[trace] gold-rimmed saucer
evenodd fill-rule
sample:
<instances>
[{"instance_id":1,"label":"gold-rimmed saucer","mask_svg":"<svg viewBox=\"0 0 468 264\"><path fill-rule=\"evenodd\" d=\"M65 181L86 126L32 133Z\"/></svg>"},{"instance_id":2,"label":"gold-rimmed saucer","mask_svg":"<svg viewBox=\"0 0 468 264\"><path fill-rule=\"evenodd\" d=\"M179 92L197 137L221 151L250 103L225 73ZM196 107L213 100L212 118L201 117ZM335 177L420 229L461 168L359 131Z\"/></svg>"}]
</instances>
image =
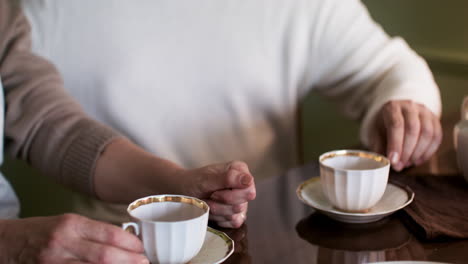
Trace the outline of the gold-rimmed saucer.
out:
<instances>
[{"instance_id":1,"label":"gold-rimmed saucer","mask_svg":"<svg viewBox=\"0 0 468 264\"><path fill-rule=\"evenodd\" d=\"M396 183L388 183L384 194L380 201L366 213L353 213L345 212L335 209L322 192L320 177L315 177L300 184L296 192L299 199L304 203L333 219L341 222L350 223L368 223L377 221L409 205L414 200L414 193L408 186L401 186Z\"/></svg>"},{"instance_id":2,"label":"gold-rimmed saucer","mask_svg":"<svg viewBox=\"0 0 468 264\"><path fill-rule=\"evenodd\" d=\"M204 243L199 253L187 264L216 264L224 262L234 251L234 241L227 235L223 232L217 230L210 227L208 227Z\"/></svg>"}]
</instances>

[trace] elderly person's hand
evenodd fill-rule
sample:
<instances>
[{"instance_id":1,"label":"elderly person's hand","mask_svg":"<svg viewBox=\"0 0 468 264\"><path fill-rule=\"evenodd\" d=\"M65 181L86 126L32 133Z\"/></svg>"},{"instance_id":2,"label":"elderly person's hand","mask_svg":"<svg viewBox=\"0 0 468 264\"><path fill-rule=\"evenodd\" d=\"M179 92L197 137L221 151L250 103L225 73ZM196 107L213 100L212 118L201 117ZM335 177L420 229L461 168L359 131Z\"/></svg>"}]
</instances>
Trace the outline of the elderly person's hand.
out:
<instances>
[{"instance_id":1,"label":"elderly person's hand","mask_svg":"<svg viewBox=\"0 0 468 264\"><path fill-rule=\"evenodd\" d=\"M67 214L59 216L26 218L17 220L0 220L0 263L10 263L69 264L92 263L96 264L107 263L150 263L143 254L144 249L141 242L136 236L124 231L119 227L104 223L91 220L84 217L72 214Z\"/></svg>"},{"instance_id":2,"label":"elderly person's hand","mask_svg":"<svg viewBox=\"0 0 468 264\"><path fill-rule=\"evenodd\" d=\"M210 220L215 221L219 226L229 228L238 228L245 222L248 204L249 201L255 199L256 193L254 179L245 163L238 161L233 162L211 165L196 169L183 171L183 175L179 175L186 179L191 179L185 187L184 194L197 197L205 200L210 205Z\"/></svg>"},{"instance_id":3,"label":"elderly person's hand","mask_svg":"<svg viewBox=\"0 0 468 264\"><path fill-rule=\"evenodd\" d=\"M382 153L388 157L392 166L396 171L400 171L404 168L414 165L419 165L429 159L435 152L441 143L442 137L442 131L440 121L438 117L423 105L407 100L396 100L388 102L384 105L376 117L376 128L375 133L371 135L371 149L376 152Z\"/></svg>"}]
</instances>

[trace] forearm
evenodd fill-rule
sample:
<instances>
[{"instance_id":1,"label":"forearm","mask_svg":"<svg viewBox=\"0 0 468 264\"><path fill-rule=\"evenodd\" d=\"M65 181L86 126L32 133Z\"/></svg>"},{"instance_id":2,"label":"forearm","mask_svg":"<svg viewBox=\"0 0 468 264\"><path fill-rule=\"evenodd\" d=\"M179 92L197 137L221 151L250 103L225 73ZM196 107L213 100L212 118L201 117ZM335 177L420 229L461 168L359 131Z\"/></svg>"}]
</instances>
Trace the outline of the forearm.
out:
<instances>
[{"instance_id":1,"label":"forearm","mask_svg":"<svg viewBox=\"0 0 468 264\"><path fill-rule=\"evenodd\" d=\"M209 165L199 168L185 170L172 162L154 156L125 139L116 139L107 146L98 160L94 177L95 188L97 196L104 201L127 203L141 197L158 194L181 194L204 199L210 206L210 219L216 221L218 225L228 228L238 228L245 222L248 202L255 199L256 193L255 184L247 166L244 162L236 161Z\"/></svg>"},{"instance_id":2,"label":"forearm","mask_svg":"<svg viewBox=\"0 0 468 264\"><path fill-rule=\"evenodd\" d=\"M183 187L185 182L181 179L182 175L181 173L184 169L170 161L156 157L124 138L120 138L114 140L108 144L97 161L94 176L95 193L101 200L112 202L121 202L126 203L147 195L170 193L172 194L176 193L180 194L184 193Z\"/></svg>"}]
</instances>

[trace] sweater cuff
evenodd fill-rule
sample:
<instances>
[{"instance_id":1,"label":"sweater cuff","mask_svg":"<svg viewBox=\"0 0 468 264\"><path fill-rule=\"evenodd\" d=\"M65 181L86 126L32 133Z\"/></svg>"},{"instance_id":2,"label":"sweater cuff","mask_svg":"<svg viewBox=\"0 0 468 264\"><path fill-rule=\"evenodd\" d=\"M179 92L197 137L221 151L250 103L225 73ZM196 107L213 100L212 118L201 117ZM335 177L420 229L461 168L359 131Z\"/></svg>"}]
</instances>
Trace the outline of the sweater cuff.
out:
<instances>
[{"instance_id":1,"label":"sweater cuff","mask_svg":"<svg viewBox=\"0 0 468 264\"><path fill-rule=\"evenodd\" d=\"M60 169L60 178L65 180L65 184L74 189L95 197L96 197L94 186L94 175L97 161L108 144L114 140L123 136L108 127L94 121L90 121L92 124L82 131L79 136L72 141L64 156L62 167Z\"/></svg>"}]
</instances>

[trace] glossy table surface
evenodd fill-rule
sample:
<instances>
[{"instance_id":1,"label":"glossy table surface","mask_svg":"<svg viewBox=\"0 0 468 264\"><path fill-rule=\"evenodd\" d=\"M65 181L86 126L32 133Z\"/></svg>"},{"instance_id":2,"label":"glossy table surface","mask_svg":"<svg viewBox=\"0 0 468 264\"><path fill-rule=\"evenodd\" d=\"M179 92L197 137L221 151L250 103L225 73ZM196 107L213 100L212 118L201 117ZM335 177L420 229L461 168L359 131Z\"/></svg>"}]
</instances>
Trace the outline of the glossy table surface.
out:
<instances>
[{"instance_id":1,"label":"glossy table surface","mask_svg":"<svg viewBox=\"0 0 468 264\"><path fill-rule=\"evenodd\" d=\"M312 177L319 175L318 163L311 163L302 167L293 169L282 175L257 182L257 199L250 203L247 223L238 230L220 229L229 235L235 242L235 253L224 263L364 263L380 261L412 260L431 261L450 263L468 263L468 240L449 240L434 242L422 241L416 238L402 222L398 213L374 223L364 224L347 224L336 222L316 212L311 208L300 202L296 195L296 188L302 182ZM456 166L455 154L452 142L452 128L458 117L452 114L452 118L444 119L443 123L445 136L441 147L435 156L426 164L420 167L407 170L405 174L424 174L438 176L458 174L462 177Z\"/></svg>"}]
</instances>

